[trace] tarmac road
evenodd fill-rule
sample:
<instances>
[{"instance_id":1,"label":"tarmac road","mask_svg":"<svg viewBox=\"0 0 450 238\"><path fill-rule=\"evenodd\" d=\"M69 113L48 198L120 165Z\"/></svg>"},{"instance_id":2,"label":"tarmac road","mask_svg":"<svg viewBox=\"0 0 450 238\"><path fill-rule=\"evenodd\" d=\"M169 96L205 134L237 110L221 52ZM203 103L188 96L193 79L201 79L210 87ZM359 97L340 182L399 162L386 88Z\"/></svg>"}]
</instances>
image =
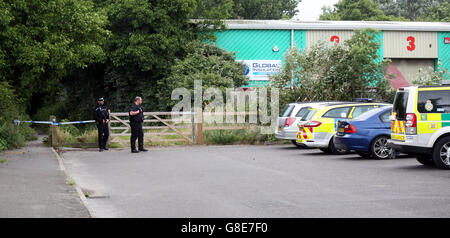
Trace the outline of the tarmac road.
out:
<instances>
[{"instance_id":1,"label":"tarmac road","mask_svg":"<svg viewBox=\"0 0 450 238\"><path fill-rule=\"evenodd\" d=\"M84 191L89 193L88 204L98 217L191 217L195 218L212 217L248 217L252 218L265 217L439 217L450 217L450 172L420 165L414 158L401 157L393 160L379 160L363 159L354 154L339 156L324 154L318 150L301 150L289 145L277 145L275 146L208 146L152 148L146 153L132 154L127 150L111 150L107 152L89 151L71 151L62 153L67 171Z\"/></svg>"}]
</instances>

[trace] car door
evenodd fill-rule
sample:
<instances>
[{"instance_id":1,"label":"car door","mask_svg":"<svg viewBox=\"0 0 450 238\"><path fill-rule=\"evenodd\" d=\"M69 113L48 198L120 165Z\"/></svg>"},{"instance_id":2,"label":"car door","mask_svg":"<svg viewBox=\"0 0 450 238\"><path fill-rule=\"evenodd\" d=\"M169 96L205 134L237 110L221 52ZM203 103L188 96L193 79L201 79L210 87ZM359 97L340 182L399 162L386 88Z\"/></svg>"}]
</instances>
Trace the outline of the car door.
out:
<instances>
[{"instance_id":1,"label":"car door","mask_svg":"<svg viewBox=\"0 0 450 238\"><path fill-rule=\"evenodd\" d=\"M383 129L390 130L391 128L391 123L390 118L391 114L391 110L388 110L384 112L379 116L380 122L380 127Z\"/></svg>"}]
</instances>

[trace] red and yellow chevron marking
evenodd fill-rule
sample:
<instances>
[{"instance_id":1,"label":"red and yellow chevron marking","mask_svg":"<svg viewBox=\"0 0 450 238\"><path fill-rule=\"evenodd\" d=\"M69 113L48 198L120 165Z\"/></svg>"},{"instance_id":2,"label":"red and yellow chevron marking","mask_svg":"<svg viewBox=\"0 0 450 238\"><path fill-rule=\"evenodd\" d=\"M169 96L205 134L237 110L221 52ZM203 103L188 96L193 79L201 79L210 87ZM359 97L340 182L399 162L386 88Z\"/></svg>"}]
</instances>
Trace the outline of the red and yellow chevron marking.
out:
<instances>
[{"instance_id":1,"label":"red and yellow chevron marking","mask_svg":"<svg viewBox=\"0 0 450 238\"><path fill-rule=\"evenodd\" d=\"M398 134L405 134L405 122L403 121L397 121L396 119L395 124L395 133Z\"/></svg>"},{"instance_id":2,"label":"red and yellow chevron marking","mask_svg":"<svg viewBox=\"0 0 450 238\"><path fill-rule=\"evenodd\" d=\"M397 121L392 121L391 124L391 133L400 134L405 134L405 122L403 121L399 121L395 120Z\"/></svg>"},{"instance_id":3,"label":"red and yellow chevron marking","mask_svg":"<svg viewBox=\"0 0 450 238\"><path fill-rule=\"evenodd\" d=\"M314 128L304 127L300 127L300 130L297 134L297 139L296 141L300 143L305 143L307 139L308 140L314 139L313 138Z\"/></svg>"},{"instance_id":4,"label":"red and yellow chevron marking","mask_svg":"<svg viewBox=\"0 0 450 238\"><path fill-rule=\"evenodd\" d=\"M301 136L302 139L311 139L313 138L314 128L306 127L302 127Z\"/></svg>"}]
</instances>

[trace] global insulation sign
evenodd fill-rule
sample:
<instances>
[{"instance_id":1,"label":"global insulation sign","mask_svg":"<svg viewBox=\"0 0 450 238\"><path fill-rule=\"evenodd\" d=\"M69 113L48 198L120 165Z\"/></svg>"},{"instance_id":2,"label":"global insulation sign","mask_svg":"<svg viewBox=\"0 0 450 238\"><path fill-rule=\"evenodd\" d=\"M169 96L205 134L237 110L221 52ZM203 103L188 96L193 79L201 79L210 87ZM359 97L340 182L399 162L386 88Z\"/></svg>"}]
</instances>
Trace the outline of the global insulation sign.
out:
<instances>
[{"instance_id":1,"label":"global insulation sign","mask_svg":"<svg viewBox=\"0 0 450 238\"><path fill-rule=\"evenodd\" d=\"M245 66L245 74L249 79L250 80L269 80L269 76L277 74L280 71L282 64L281 60L243 60L241 61Z\"/></svg>"}]
</instances>

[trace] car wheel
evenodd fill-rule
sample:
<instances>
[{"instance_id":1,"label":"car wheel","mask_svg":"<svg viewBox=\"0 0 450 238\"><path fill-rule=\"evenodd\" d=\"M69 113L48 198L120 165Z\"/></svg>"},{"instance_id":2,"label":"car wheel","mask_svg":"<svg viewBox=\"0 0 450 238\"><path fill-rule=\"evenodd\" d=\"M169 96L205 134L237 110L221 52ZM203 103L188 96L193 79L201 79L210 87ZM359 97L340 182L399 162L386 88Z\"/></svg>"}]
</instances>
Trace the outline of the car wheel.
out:
<instances>
[{"instance_id":1,"label":"car wheel","mask_svg":"<svg viewBox=\"0 0 450 238\"><path fill-rule=\"evenodd\" d=\"M388 145L387 140L388 142L388 137L384 136L380 136L376 138L375 138L372 143L371 146L371 153L374 159L390 159L393 152L392 148Z\"/></svg>"},{"instance_id":2,"label":"car wheel","mask_svg":"<svg viewBox=\"0 0 450 238\"><path fill-rule=\"evenodd\" d=\"M356 151L356 155L357 154L362 157L365 158L369 158L371 157L371 153L370 152L360 151Z\"/></svg>"},{"instance_id":3,"label":"car wheel","mask_svg":"<svg viewBox=\"0 0 450 238\"><path fill-rule=\"evenodd\" d=\"M434 165L435 164L433 160L430 156L422 155L417 155L416 158L417 161L422 164L428 166Z\"/></svg>"},{"instance_id":4,"label":"car wheel","mask_svg":"<svg viewBox=\"0 0 450 238\"><path fill-rule=\"evenodd\" d=\"M448 137L441 138L435 145L433 151L433 160L436 166L441 169L446 169L446 170L450 169L450 136L446 136Z\"/></svg>"},{"instance_id":5,"label":"car wheel","mask_svg":"<svg viewBox=\"0 0 450 238\"><path fill-rule=\"evenodd\" d=\"M337 155L341 155L348 154L349 152L349 150L345 149L337 149L334 144L333 139L331 139L330 143L328 148L331 153Z\"/></svg>"},{"instance_id":6,"label":"car wheel","mask_svg":"<svg viewBox=\"0 0 450 238\"><path fill-rule=\"evenodd\" d=\"M292 144L299 148L306 148L306 146L299 144L297 144L296 140L291 140Z\"/></svg>"}]
</instances>

